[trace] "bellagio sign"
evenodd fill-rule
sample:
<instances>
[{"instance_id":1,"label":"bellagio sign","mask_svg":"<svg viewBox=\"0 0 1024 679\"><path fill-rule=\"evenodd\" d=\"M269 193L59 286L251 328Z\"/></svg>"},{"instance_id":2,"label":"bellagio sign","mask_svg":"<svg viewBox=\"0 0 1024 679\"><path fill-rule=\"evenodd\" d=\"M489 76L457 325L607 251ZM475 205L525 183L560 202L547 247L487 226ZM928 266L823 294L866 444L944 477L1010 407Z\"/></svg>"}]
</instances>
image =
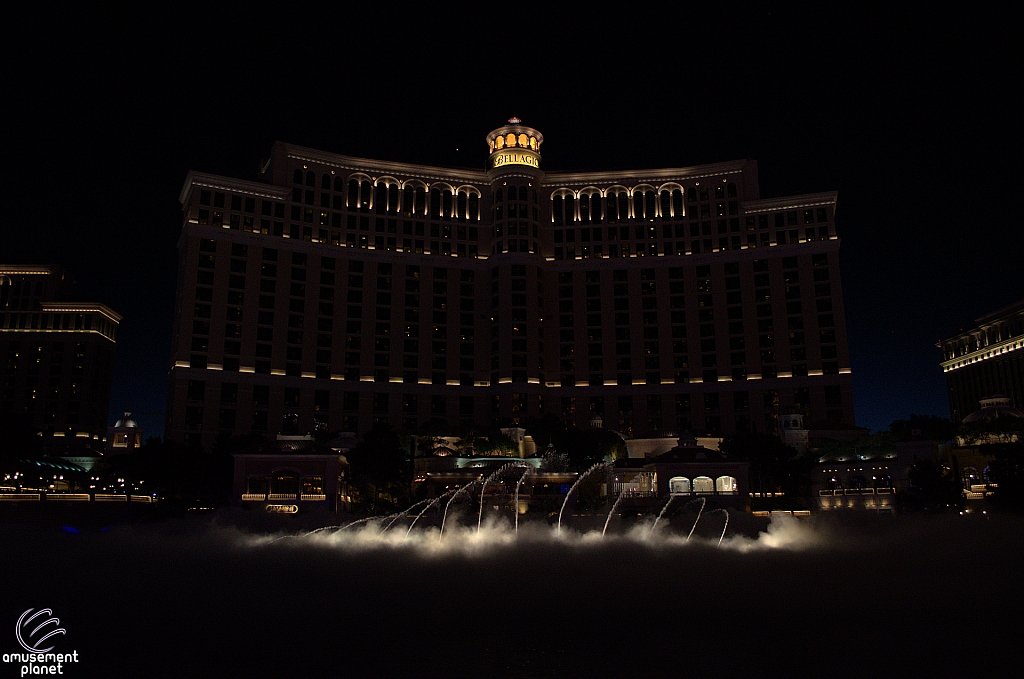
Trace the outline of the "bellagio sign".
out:
<instances>
[{"instance_id":1,"label":"bellagio sign","mask_svg":"<svg viewBox=\"0 0 1024 679\"><path fill-rule=\"evenodd\" d=\"M492 157L492 167L496 168L499 167L512 164L521 165L525 165L536 168L539 167L539 158L537 154L526 151L509 151L495 153Z\"/></svg>"}]
</instances>

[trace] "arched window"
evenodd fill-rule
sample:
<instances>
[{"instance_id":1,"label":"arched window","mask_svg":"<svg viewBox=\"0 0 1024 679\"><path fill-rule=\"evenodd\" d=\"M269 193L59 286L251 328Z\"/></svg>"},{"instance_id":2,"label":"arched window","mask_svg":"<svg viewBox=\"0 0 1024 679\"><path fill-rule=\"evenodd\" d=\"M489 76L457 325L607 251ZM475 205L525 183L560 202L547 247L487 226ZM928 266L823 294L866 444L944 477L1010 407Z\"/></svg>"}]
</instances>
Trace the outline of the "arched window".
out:
<instances>
[{"instance_id":1,"label":"arched window","mask_svg":"<svg viewBox=\"0 0 1024 679\"><path fill-rule=\"evenodd\" d=\"M495 195L495 202L499 202L499 203L503 201L503 189L500 187L496 190Z\"/></svg>"},{"instance_id":2,"label":"arched window","mask_svg":"<svg viewBox=\"0 0 1024 679\"><path fill-rule=\"evenodd\" d=\"M422 216L426 214L426 188L422 186L417 186L415 190L415 199L414 214Z\"/></svg>"},{"instance_id":3,"label":"arched window","mask_svg":"<svg viewBox=\"0 0 1024 679\"><path fill-rule=\"evenodd\" d=\"M976 466L967 465L961 469L961 477L964 488L970 490L972 485L978 485L983 483L982 478Z\"/></svg>"},{"instance_id":4,"label":"arched window","mask_svg":"<svg viewBox=\"0 0 1024 679\"><path fill-rule=\"evenodd\" d=\"M685 477L672 477L669 482L669 493L672 495L688 495L691 491L690 480Z\"/></svg>"},{"instance_id":5,"label":"arched window","mask_svg":"<svg viewBox=\"0 0 1024 679\"><path fill-rule=\"evenodd\" d=\"M609 222L617 221L622 222L627 221L629 217L629 194L624 190L618 190L614 193L609 193L607 197L607 216Z\"/></svg>"},{"instance_id":6,"label":"arched window","mask_svg":"<svg viewBox=\"0 0 1024 679\"><path fill-rule=\"evenodd\" d=\"M676 218L680 218L684 215L683 200L683 195L681 189L675 189L672 193L673 215Z\"/></svg>"},{"instance_id":7,"label":"arched window","mask_svg":"<svg viewBox=\"0 0 1024 679\"><path fill-rule=\"evenodd\" d=\"M349 180L348 186L347 207L350 209L356 209L358 205L359 191L359 184L358 180L353 178Z\"/></svg>"},{"instance_id":8,"label":"arched window","mask_svg":"<svg viewBox=\"0 0 1024 679\"><path fill-rule=\"evenodd\" d=\"M568 195L564 197L565 223L567 225L572 225L575 220L575 201L573 195Z\"/></svg>"},{"instance_id":9,"label":"arched window","mask_svg":"<svg viewBox=\"0 0 1024 679\"><path fill-rule=\"evenodd\" d=\"M303 180L303 173L301 168L295 168L293 175L293 183L298 184L302 184Z\"/></svg>"},{"instance_id":10,"label":"arched window","mask_svg":"<svg viewBox=\"0 0 1024 679\"><path fill-rule=\"evenodd\" d=\"M334 191L337 193L342 193L344 189L344 182L342 177L336 175L334 178Z\"/></svg>"},{"instance_id":11,"label":"arched window","mask_svg":"<svg viewBox=\"0 0 1024 679\"><path fill-rule=\"evenodd\" d=\"M735 182L729 182L727 185L727 195L730 197L737 197L737 188Z\"/></svg>"},{"instance_id":12,"label":"arched window","mask_svg":"<svg viewBox=\"0 0 1024 679\"><path fill-rule=\"evenodd\" d=\"M589 212L590 200L588 195L581 195L579 201L579 205L580 219L581 223L590 223L590 214Z\"/></svg>"},{"instance_id":13,"label":"arched window","mask_svg":"<svg viewBox=\"0 0 1024 679\"><path fill-rule=\"evenodd\" d=\"M403 216L410 217L413 213L413 209L415 193L415 187L408 185L403 189L402 204L402 210Z\"/></svg>"},{"instance_id":14,"label":"arched window","mask_svg":"<svg viewBox=\"0 0 1024 679\"><path fill-rule=\"evenodd\" d=\"M693 492L697 494L704 493L714 493L715 485L714 480L706 476L699 476L694 478L692 484Z\"/></svg>"},{"instance_id":15,"label":"arched window","mask_svg":"<svg viewBox=\"0 0 1024 679\"><path fill-rule=\"evenodd\" d=\"M363 211L369 211L371 202L372 192L372 186L370 180L365 180L361 182L360 189L360 209Z\"/></svg>"},{"instance_id":16,"label":"arched window","mask_svg":"<svg viewBox=\"0 0 1024 679\"><path fill-rule=\"evenodd\" d=\"M316 185L316 177L314 172L310 170L306 174L306 185L312 187Z\"/></svg>"},{"instance_id":17,"label":"arched window","mask_svg":"<svg viewBox=\"0 0 1024 679\"><path fill-rule=\"evenodd\" d=\"M479 219L479 195L476 193L470 193L468 200L468 218L470 222L477 222Z\"/></svg>"},{"instance_id":18,"label":"arched window","mask_svg":"<svg viewBox=\"0 0 1024 679\"><path fill-rule=\"evenodd\" d=\"M456 203L456 216L459 221L465 221L467 216L468 203L467 199L467 195L465 191L459 191Z\"/></svg>"},{"instance_id":19,"label":"arched window","mask_svg":"<svg viewBox=\"0 0 1024 679\"><path fill-rule=\"evenodd\" d=\"M654 192L650 190L639 190L634 193L634 215L636 220L649 220L655 218L656 198Z\"/></svg>"},{"instance_id":20,"label":"arched window","mask_svg":"<svg viewBox=\"0 0 1024 679\"><path fill-rule=\"evenodd\" d=\"M392 184L388 186L387 192L388 190L387 211L390 213L397 213L399 210L399 188L397 184Z\"/></svg>"},{"instance_id":21,"label":"arched window","mask_svg":"<svg viewBox=\"0 0 1024 679\"><path fill-rule=\"evenodd\" d=\"M579 200L580 221L583 223L601 223L601 217L600 194L596 192L591 193L581 193Z\"/></svg>"},{"instance_id":22,"label":"arched window","mask_svg":"<svg viewBox=\"0 0 1024 679\"><path fill-rule=\"evenodd\" d=\"M725 475L717 478L716 481L716 492L719 494L735 494L738 490L738 484L736 478Z\"/></svg>"},{"instance_id":23,"label":"arched window","mask_svg":"<svg viewBox=\"0 0 1024 679\"><path fill-rule=\"evenodd\" d=\"M291 498L285 497L273 497L270 499L291 499L298 494L299 488L299 475L293 470L275 472L271 477L270 482L270 492L271 496L292 496Z\"/></svg>"},{"instance_id":24,"label":"arched window","mask_svg":"<svg viewBox=\"0 0 1024 679\"><path fill-rule=\"evenodd\" d=\"M671 194L667 189L660 192L660 211L662 219L669 219L671 216Z\"/></svg>"},{"instance_id":25,"label":"arched window","mask_svg":"<svg viewBox=\"0 0 1024 679\"><path fill-rule=\"evenodd\" d=\"M437 188L432 188L430 191L430 216L433 218L439 218L441 214L441 191Z\"/></svg>"},{"instance_id":26,"label":"arched window","mask_svg":"<svg viewBox=\"0 0 1024 679\"><path fill-rule=\"evenodd\" d=\"M561 195L557 195L552 197L552 218L554 226L564 226L563 205L563 199Z\"/></svg>"},{"instance_id":27,"label":"arched window","mask_svg":"<svg viewBox=\"0 0 1024 679\"><path fill-rule=\"evenodd\" d=\"M324 488L323 477L319 476L306 476L301 479L303 495L311 495L316 496L324 494Z\"/></svg>"},{"instance_id":28,"label":"arched window","mask_svg":"<svg viewBox=\"0 0 1024 679\"><path fill-rule=\"evenodd\" d=\"M625 192L621 192L615 199L615 201L618 205L618 221L625 221L630 218L630 195Z\"/></svg>"},{"instance_id":29,"label":"arched window","mask_svg":"<svg viewBox=\"0 0 1024 679\"><path fill-rule=\"evenodd\" d=\"M519 187L519 195L518 193L519 200L524 202L528 201L528 188L524 185Z\"/></svg>"},{"instance_id":30,"label":"arched window","mask_svg":"<svg viewBox=\"0 0 1024 679\"><path fill-rule=\"evenodd\" d=\"M445 189L442 194L442 217L449 220L452 216L453 204L453 197L451 189Z\"/></svg>"},{"instance_id":31,"label":"arched window","mask_svg":"<svg viewBox=\"0 0 1024 679\"><path fill-rule=\"evenodd\" d=\"M324 190L331 190L331 176L328 172L322 175L321 184L321 188Z\"/></svg>"},{"instance_id":32,"label":"arched window","mask_svg":"<svg viewBox=\"0 0 1024 679\"><path fill-rule=\"evenodd\" d=\"M387 207L388 189L387 185L383 184L378 184L376 187L376 192L374 203L374 208L376 213L384 213Z\"/></svg>"}]
</instances>

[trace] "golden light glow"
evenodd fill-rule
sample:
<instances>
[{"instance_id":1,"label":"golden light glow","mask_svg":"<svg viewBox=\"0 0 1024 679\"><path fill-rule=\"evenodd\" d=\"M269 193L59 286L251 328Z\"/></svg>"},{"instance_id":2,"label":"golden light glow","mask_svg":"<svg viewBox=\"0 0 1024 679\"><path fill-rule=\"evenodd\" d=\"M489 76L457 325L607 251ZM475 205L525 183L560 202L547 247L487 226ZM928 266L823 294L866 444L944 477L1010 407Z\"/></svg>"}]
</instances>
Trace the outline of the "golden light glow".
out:
<instances>
[{"instance_id":1,"label":"golden light glow","mask_svg":"<svg viewBox=\"0 0 1024 679\"><path fill-rule=\"evenodd\" d=\"M524 165L532 167L539 167L539 158L534 152L526 151L520 152L509 152L494 154L492 157L492 167L496 168L501 166L513 164L518 165Z\"/></svg>"}]
</instances>

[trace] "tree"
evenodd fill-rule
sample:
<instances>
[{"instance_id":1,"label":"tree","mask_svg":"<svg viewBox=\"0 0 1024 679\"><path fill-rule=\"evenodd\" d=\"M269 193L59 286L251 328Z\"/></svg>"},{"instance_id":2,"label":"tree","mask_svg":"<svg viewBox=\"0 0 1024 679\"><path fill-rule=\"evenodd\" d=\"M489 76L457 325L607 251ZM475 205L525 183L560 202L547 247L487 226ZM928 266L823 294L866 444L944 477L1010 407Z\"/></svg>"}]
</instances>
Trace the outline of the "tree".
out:
<instances>
[{"instance_id":1,"label":"tree","mask_svg":"<svg viewBox=\"0 0 1024 679\"><path fill-rule=\"evenodd\" d=\"M1024 511L1024 442L1018 441L1011 443L1003 443L991 444L984 446L985 452L991 453L994 457L989 466L992 482L997 485L993 499L998 506L1016 511Z\"/></svg>"},{"instance_id":2,"label":"tree","mask_svg":"<svg viewBox=\"0 0 1024 679\"><path fill-rule=\"evenodd\" d=\"M34 459L41 456L41 438L38 431L30 423L27 417L10 414L2 414L0 418L0 464L4 471L22 459Z\"/></svg>"},{"instance_id":3,"label":"tree","mask_svg":"<svg viewBox=\"0 0 1024 679\"><path fill-rule=\"evenodd\" d=\"M720 450L724 453L747 459L750 463L751 488L763 493L781 490L788 496L803 496L809 493L809 475L817 459L811 455L800 456L796 450L773 435L755 433L726 439L720 445Z\"/></svg>"},{"instance_id":4,"label":"tree","mask_svg":"<svg viewBox=\"0 0 1024 679\"><path fill-rule=\"evenodd\" d=\"M911 414L908 419L893 421L889 426L889 432L896 441L908 440L915 438L945 442L953 439L953 426L951 421L947 418L936 416Z\"/></svg>"},{"instance_id":5,"label":"tree","mask_svg":"<svg viewBox=\"0 0 1024 679\"><path fill-rule=\"evenodd\" d=\"M379 513L408 505L411 493L411 468L409 455L395 429L387 424L379 423L346 455L351 467L353 483L359 493L364 509L370 513Z\"/></svg>"},{"instance_id":6,"label":"tree","mask_svg":"<svg viewBox=\"0 0 1024 679\"><path fill-rule=\"evenodd\" d=\"M961 424L957 431L957 435L965 445L995 443L1010 443L1015 440L1019 441L1024 440L1024 419L1005 414L1001 414L991 419L985 418L976 421Z\"/></svg>"},{"instance_id":7,"label":"tree","mask_svg":"<svg viewBox=\"0 0 1024 679\"><path fill-rule=\"evenodd\" d=\"M126 489L137 487L142 494L155 494L161 498L161 508L168 511L183 510L193 507L215 507L228 505L233 479L233 458L224 448L232 445L241 446L241 441L233 444L226 439L217 443L221 449L208 454L175 442L148 441L135 452L107 457L93 469L92 475L98 477L100 486L120 487L119 479L124 479Z\"/></svg>"},{"instance_id":8,"label":"tree","mask_svg":"<svg viewBox=\"0 0 1024 679\"><path fill-rule=\"evenodd\" d=\"M475 448L477 452L484 454L492 454L515 453L519 450L519 445L510 437L497 430L489 433L487 438L477 439L475 443Z\"/></svg>"},{"instance_id":9,"label":"tree","mask_svg":"<svg viewBox=\"0 0 1024 679\"><path fill-rule=\"evenodd\" d=\"M951 471L945 469L933 460L925 459L914 462L909 471L909 488L902 496L901 500L904 507L915 509L924 509L935 508L944 509L948 507L957 508L962 505L963 497L961 486Z\"/></svg>"}]
</instances>

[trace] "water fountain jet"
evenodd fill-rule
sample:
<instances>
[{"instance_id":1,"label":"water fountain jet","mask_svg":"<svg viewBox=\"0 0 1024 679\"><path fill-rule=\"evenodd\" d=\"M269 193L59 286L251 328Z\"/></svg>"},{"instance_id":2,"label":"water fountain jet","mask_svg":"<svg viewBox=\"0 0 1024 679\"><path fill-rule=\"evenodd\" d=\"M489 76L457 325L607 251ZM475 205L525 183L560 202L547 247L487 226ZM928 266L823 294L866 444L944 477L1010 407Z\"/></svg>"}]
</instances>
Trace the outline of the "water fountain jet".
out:
<instances>
[{"instance_id":1,"label":"water fountain jet","mask_svg":"<svg viewBox=\"0 0 1024 679\"><path fill-rule=\"evenodd\" d=\"M404 516L407 516L412 510L421 505L431 501L429 498L412 505L403 511L396 514L380 533L386 533L391 526Z\"/></svg>"},{"instance_id":2,"label":"water fountain jet","mask_svg":"<svg viewBox=\"0 0 1024 679\"><path fill-rule=\"evenodd\" d=\"M439 541L443 538L443 534L448 511L451 504L458 496L468 490L468 489L479 481L477 478L473 480L455 492L446 504L439 534Z\"/></svg>"},{"instance_id":3,"label":"water fountain jet","mask_svg":"<svg viewBox=\"0 0 1024 679\"><path fill-rule=\"evenodd\" d=\"M532 467L527 466L516 485L514 500L515 531L518 535L519 498L520 488L525 478L532 472Z\"/></svg>"},{"instance_id":4,"label":"water fountain jet","mask_svg":"<svg viewBox=\"0 0 1024 679\"><path fill-rule=\"evenodd\" d=\"M595 464L582 474L571 487L566 495L565 499L559 513L557 528L557 533L560 534L562 517L566 506L572 494L583 480L593 472L600 468L606 468L611 466L612 462L600 462Z\"/></svg>"},{"instance_id":5,"label":"water fountain jet","mask_svg":"<svg viewBox=\"0 0 1024 679\"><path fill-rule=\"evenodd\" d=\"M521 463L508 463L494 472L483 481L480 496L480 504L478 516L478 521L477 532L479 533L482 522L482 518L486 488L489 482L497 478L502 474L510 469L527 466Z\"/></svg>"}]
</instances>

